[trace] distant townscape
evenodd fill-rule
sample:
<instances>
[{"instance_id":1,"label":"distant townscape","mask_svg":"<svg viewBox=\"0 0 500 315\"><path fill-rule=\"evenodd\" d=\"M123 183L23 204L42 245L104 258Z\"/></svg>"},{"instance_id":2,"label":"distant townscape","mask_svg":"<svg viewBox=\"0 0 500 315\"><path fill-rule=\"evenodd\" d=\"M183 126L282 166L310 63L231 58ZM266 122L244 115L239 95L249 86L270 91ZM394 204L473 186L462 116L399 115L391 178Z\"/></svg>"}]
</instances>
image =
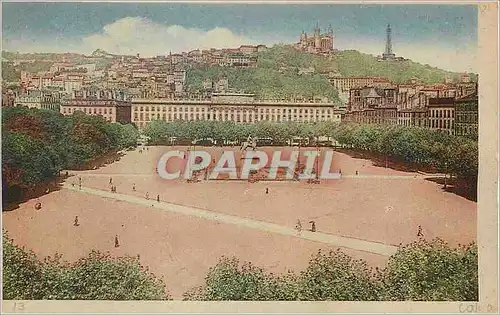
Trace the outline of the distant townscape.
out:
<instances>
[{"instance_id":1,"label":"distant townscape","mask_svg":"<svg viewBox=\"0 0 500 315\"><path fill-rule=\"evenodd\" d=\"M152 57L114 55L98 49L89 56L78 54L24 54L4 52L2 63L4 76L2 106L22 106L55 110L66 116L78 111L93 115L100 115L112 122L134 123L140 130L153 120L228 120L238 123L252 123L260 121L283 122L349 121L424 127L452 134L476 137L478 117L477 76L467 74L456 74L417 64L396 55L392 50L391 26L387 24L385 49L381 56L374 57L353 51L338 51L334 45L334 33L330 26L325 34L317 24L312 34L301 33L297 44L268 47L264 45L242 45L238 48L197 50ZM404 70L413 67L414 72ZM371 65L365 62L370 57Z\"/></svg>"}]
</instances>

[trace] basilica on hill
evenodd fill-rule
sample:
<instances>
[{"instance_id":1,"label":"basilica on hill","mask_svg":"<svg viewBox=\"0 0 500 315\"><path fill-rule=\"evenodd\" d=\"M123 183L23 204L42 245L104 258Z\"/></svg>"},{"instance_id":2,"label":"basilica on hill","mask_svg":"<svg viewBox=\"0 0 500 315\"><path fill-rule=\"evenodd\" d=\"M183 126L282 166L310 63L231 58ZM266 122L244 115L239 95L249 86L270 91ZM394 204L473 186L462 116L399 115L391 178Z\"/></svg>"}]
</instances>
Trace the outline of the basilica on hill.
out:
<instances>
[{"instance_id":1,"label":"basilica on hill","mask_svg":"<svg viewBox=\"0 0 500 315\"><path fill-rule=\"evenodd\" d=\"M327 32L322 34L318 24L314 29L312 36L302 31L299 42L293 46L298 50L311 53L320 54L327 54L333 52L334 48L334 37L332 29L330 25Z\"/></svg>"}]
</instances>

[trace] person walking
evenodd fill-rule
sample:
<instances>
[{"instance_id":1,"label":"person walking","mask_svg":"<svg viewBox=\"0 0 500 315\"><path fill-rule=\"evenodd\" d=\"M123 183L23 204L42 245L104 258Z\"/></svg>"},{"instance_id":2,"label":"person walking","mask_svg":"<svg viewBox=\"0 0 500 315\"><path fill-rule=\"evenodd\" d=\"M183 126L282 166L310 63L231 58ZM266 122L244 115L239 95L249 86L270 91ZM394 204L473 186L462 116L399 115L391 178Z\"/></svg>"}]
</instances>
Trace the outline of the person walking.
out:
<instances>
[{"instance_id":1,"label":"person walking","mask_svg":"<svg viewBox=\"0 0 500 315\"><path fill-rule=\"evenodd\" d=\"M115 246L114 244L115 248L116 248L120 246L118 239L118 237L119 236L115 235Z\"/></svg>"},{"instance_id":2,"label":"person walking","mask_svg":"<svg viewBox=\"0 0 500 315\"><path fill-rule=\"evenodd\" d=\"M269 189L266 187L265 193L268 194L269 193Z\"/></svg>"},{"instance_id":3,"label":"person walking","mask_svg":"<svg viewBox=\"0 0 500 315\"><path fill-rule=\"evenodd\" d=\"M296 230L300 233L302 230L302 225L300 219L298 219L297 222L296 227L295 225Z\"/></svg>"},{"instance_id":4,"label":"person walking","mask_svg":"<svg viewBox=\"0 0 500 315\"><path fill-rule=\"evenodd\" d=\"M146 192L146 199L149 200L149 192Z\"/></svg>"},{"instance_id":5,"label":"person walking","mask_svg":"<svg viewBox=\"0 0 500 315\"><path fill-rule=\"evenodd\" d=\"M309 231L313 232L316 232L316 226L315 221L311 221L308 223L311 223L311 230Z\"/></svg>"},{"instance_id":6,"label":"person walking","mask_svg":"<svg viewBox=\"0 0 500 315\"><path fill-rule=\"evenodd\" d=\"M79 223L78 216L75 216L74 222L74 226L79 226Z\"/></svg>"},{"instance_id":7,"label":"person walking","mask_svg":"<svg viewBox=\"0 0 500 315\"><path fill-rule=\"evenodd\" d=\"M424 236L422 232L422 228L420 224L418 227L417 237L422 237Z\"/></svg>"},{"instance_id":8,"label":"person walking","mask_svg":"<svg viewBox=\"0 0 500 315\"><path fill-rule=\"evenodd\" d=\"M160 195L157 195L157 202L160 202Z\"/></svg>"},{"instance_id":9,"label":"person walking","mask_svg":"<svg viewBox=\"0 0 500 315\"><path fill-rule=\"evenodd\" d=\"M134 182L133 184L133 188L132 186L133 191L136 191L136 187Z\"/></svg>"}]
</instances>

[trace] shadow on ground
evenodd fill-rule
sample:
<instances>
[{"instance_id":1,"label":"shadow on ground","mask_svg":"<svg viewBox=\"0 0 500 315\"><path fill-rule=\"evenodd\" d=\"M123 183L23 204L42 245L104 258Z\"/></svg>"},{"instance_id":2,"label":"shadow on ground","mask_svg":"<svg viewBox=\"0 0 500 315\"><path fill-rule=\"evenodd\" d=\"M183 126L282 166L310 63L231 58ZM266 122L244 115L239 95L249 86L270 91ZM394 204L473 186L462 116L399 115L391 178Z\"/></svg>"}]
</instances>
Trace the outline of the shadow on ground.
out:
<instances>
[{"instance_id":1,"label":"shadow on ground","mask_svg":"<svg viewBox=\"0 0 500 315\"><path fill-rule=\"evenodd\" d=\"M447 192L455 194L472 201L477 202L477 185L469 186L465 181L461 181L454 178L452 179L448 178L446 181L446 189L445 186L445 179L442 177L430 177L425 179L443 186L442 189Z\"/></svg>"},{"instance_id":2,"label":"shadow on ground","mask_svg":"<svg viewBox=\"0 0 500 315\"><path fill-rule=\"evenodd\" d=\"M68 171L63 171L60 176L31 186L23 186L19 185L3 188L2 211L12 211L18 209L20 204L32 199L35 199L52 192L60 190L62 187L62 183L70 176ZM71 170L91 170L100 168L118 161L126 154L117 150L105 154L98 158L83 165L69 169Z\"/></svg>"},{"instance_id":3,"label":"shadow on ground","mask_svg":"<svg viewBox=\"0 0 500 315\"><path fill-rule=\"evenodd\" d=\"M439 173L436 169L430 166L419 165L415 163L407 163L391 158L386 158L386 157L367 152L359 152L347 149L337 149L336 151L346 154L353 158L369 160L372 161L374 166L379 167L388 168L399 171L410 172L422 172L429 173L430 175ZM448 178L446 184L447 188L444 188L445 180L442 176L432 177L426 178L426 180L434 182L443 186L444 191L455 194L472 201L477 201L477 184L473 185L468 184L465 180L459 180L455 178L452 179Z\"/></svg>"},{"instance_id":4,"label":"shadow on ground","mask_svg":"<svg viewBox=\"0 0 500 315\"><path fill-rule=\"evenodd\" d=\"M87 170L94 170L100 168L118 161L126 154L124 152L115 150L115 151L110 152L103 155L83 165L80 165L69 170L76 170L80 171Z\"/></svg>"},{"instance_id":5,"label":"shadow on ground","mask_svg":"<svg viewBox=\"0 0 500 315\"><path fill-rule=\"evenodd\" d=\"M20 204L32 199L35 199L55 191L59 191L62 187L64 180L70 176L65 174L57 177L53 179L47 180L43 182L36 185L26 187L16 186L9 187L5 189L3 198L2 207L2 211L12 211L18 209Z\"/></svg>"}]
</instances>

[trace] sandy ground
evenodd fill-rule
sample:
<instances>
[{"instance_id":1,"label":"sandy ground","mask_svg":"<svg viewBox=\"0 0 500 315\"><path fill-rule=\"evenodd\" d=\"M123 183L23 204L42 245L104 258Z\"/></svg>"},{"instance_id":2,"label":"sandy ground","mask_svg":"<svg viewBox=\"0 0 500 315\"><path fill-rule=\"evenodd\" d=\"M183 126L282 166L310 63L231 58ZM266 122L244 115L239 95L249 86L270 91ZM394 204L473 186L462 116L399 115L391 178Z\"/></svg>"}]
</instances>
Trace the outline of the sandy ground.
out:
<instances>
[{"instance_id":1,"label":"sandy ground","mask_svg":"<svg viewBox=\"0 0 500 315\"><path fill-rule=\"evenodd\" d=\"M110 177L119 193L144 197L147 191L152 199L160 194L160 200L292 227L299 218L306 229L310 220L315 220L319 232L394 245L415 241L419 224L426 238L440 237L452 244L464 244L476 240L476 203L456 195L444 192L438 184L426 180L419 175L373 166L370 161L352 158L342 153L335 153L331 170L341 169L345 178L314 184L287 182L205 181L191 184L179 179L171 181L160 178L156 173L157 162L162 154L172 148L162 147L151 147L142 153L137 150L129 152L117 162L97 170L81 172L67 180L77 184L80 175L84 187L108 190ZM145 206L62 189L21 204L19 209L3 213L3 226L18 244L34 250L40 257L60 252L68 260L74 260L94 249L110 252L115 255L140 255L141 262L157 275L163 277L169 290L175 298L180 298L182 293L194 286L202 284L207 270L223 255L237 257L276 272L282 272L288 269L301 270L316 251L337 248L330 245L279 234L158 210ZM348 249L343 250L356 257L365 259L373 266L383 266L387 260L386 256ZM213 152L216 159L220 156L221 148L202 148ZM121 247L114 248L114 235L119 235ZM33 206L39 200L44 208L37 212ZM79 216L80 226L73 227L75 215ZM169 167L176 168L181 161L174 161ZM267 187L270 194L264 194ZM131 190L135 183L136 191Z\"/></svg>"}]
</instances>

